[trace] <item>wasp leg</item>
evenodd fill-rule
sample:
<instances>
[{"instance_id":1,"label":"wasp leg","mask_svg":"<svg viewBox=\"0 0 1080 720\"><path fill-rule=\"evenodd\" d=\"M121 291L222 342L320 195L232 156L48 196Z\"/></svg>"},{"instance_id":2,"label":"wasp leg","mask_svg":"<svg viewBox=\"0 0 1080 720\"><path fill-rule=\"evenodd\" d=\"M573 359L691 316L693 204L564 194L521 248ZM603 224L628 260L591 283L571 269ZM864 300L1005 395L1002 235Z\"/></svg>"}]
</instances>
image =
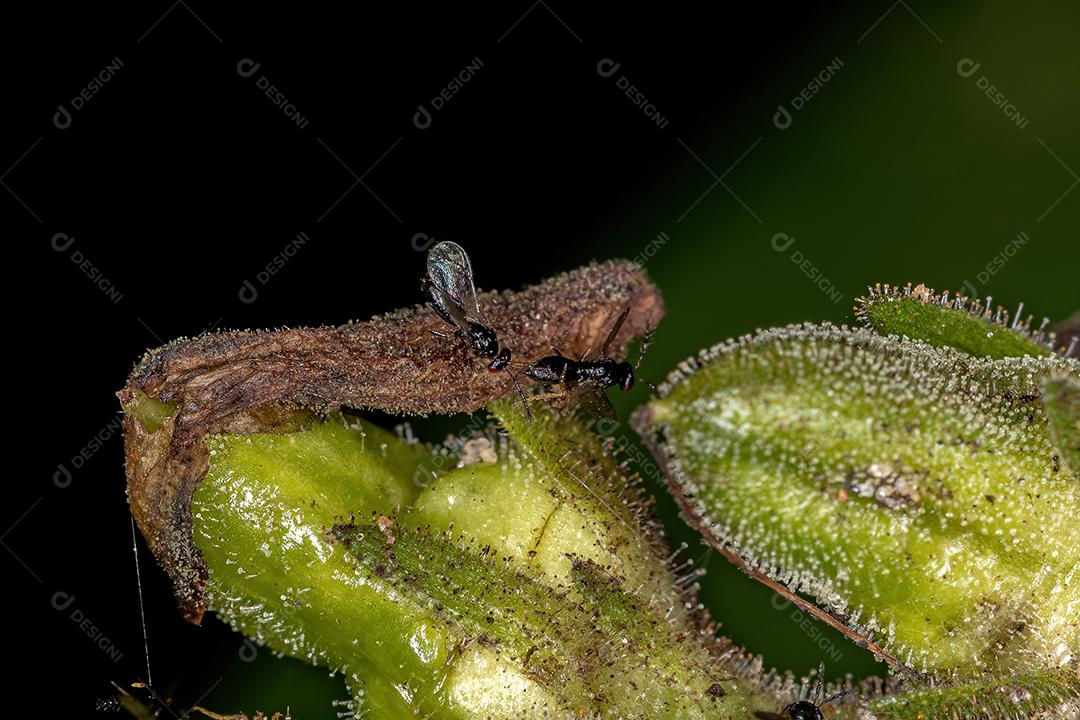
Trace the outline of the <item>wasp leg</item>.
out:
<instances>
[{"instance_id":1,"label":"wasp leg","mask_svg":"<svg viewBox=\"0 0 1080 720\"><path fill-rule=\"evenodd\" d=\"M568 394L562 390L551 390L536 394L528 397L529 402L562 398Z\"/></svg>"}]
</instances>

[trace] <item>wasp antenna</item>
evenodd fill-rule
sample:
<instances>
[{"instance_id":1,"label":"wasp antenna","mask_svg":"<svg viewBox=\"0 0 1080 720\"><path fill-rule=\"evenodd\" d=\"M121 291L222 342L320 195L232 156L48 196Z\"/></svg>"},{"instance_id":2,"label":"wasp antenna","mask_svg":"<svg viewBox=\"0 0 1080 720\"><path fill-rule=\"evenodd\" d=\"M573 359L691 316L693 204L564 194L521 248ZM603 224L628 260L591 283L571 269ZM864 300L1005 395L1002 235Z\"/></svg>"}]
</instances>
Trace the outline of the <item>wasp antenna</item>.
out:
<instances>
[{"instance_id":1,"label":"wasp antenna","mask_svg":"<svg viewBox=\"0 0 1080 720\"><path fill-rule=\"evenodd\" d=\"M813 695L813 702L816 703L823 693L824 680L825 666L824 661L821 661L818 670L818 675Z\"/></svg>"},{"instance_id":2,"label":"wasp antenna","mask_svg":"<svg viewBox=\"0 0 1080 720\"><path fill-rule=\"evenodd\" d=\"M851 695L856 695L859 691L855 688L850 688L848 689L830 696L821 703L822 706Z\"/></svg>"},{"instance_id":3,"label":"wasp antenna","mask_svg":"<svg viewBox=\"0 0 1080 720\"><path fill-rule=\"evenodd\" d=\"M655 328L648 327L643 335L639 352L639 356L635 365L635 369L639 368L647 353Z\"/></svg>"}]
</instances>

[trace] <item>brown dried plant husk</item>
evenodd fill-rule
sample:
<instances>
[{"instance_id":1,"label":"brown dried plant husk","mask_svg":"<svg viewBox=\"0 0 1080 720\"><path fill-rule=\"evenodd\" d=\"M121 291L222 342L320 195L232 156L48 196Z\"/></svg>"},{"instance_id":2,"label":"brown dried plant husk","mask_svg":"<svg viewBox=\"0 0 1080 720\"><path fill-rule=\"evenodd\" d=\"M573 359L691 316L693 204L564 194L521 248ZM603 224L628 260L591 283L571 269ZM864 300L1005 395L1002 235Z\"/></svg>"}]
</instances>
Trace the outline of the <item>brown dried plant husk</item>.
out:
<instances>
[{"instance_id":1,"label":"brown dried plant husk","mask_svg":"<svg viewBox=\"0 0 1080 720\"><path fill-rule=\"evenodd\" d=\"M175 403L176 410L153 432L129 413L124 418L127 489L133 515L150 548L172 579L181 611L190 622L199 623L205 610L206 566L192 539L191 497L209 467L205 435L293 431L303 427L319 415L345 408L414 414L471 412L514 390L507 372L493 372L455 337L438 337L433 332L449 333L450 327L429 307L415 307L346 326L215 333L174 342L146 354L131 373L125 387L117 393L126 409L138 402L139 391L164 403ZM620 312L629 307L631 312L609 352L620 357L631 339L658 325L664 311L661 295L638 266L623 260L587 266L517 292L480 294L481 309L505 346L512 348L515 364L550 354L554 348L575 357L591 349L595 355Z\"/></svg>"}]
</instances>

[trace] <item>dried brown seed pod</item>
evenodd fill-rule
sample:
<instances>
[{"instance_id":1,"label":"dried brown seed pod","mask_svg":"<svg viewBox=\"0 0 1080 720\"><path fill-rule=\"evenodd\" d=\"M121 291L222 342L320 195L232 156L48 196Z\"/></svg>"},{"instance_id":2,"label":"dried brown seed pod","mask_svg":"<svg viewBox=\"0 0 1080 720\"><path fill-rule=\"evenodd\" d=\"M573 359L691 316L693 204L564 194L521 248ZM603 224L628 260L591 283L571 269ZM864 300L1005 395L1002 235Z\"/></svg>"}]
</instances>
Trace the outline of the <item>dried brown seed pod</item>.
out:
<instances>
[{"instance_id":1,"label":"dried brown seed pod","mask_svg":"<svg viewBox=\"0 0 1080 720\"><path fill-rule=\"evenodd\" d=\"M429 307L415 307L346 326L216 333L177 341L146 354L117 394L127 412L124 423L127 487L133 515L152 551L170 575L184 617L197 624L203 616L206 567L192 540L191 498L207 469L208 453L202 438L211 433L241 434L294 431L317 415L344 407L413 414L471 412L514 389L506 372L493 372L455 337L437 337L432 331L448 332L447 324ZM657 325L665 312L659 292L636 264L625 261L610 261L584 267L517 292L481 293L482 311L519 362L547 355L555 347L570 355L599 347L616 318L628 306L631 312L612 348L621 358L630 340Z\"/></svg>"}]
</instances>

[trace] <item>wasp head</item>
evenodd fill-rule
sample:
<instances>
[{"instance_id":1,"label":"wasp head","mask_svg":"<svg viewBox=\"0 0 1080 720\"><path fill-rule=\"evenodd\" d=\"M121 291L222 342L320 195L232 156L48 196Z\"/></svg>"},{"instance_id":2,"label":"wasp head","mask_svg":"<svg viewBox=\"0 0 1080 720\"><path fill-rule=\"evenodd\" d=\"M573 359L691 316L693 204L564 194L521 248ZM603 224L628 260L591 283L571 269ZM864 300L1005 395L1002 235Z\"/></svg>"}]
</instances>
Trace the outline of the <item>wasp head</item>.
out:
<instances>
[{"instance_id":1,"label":"wasp head","mask_svg":"<svg viewBox=\"0 0 1080 720\"><path fill-rule=\"evenodd\" d=\"M810 702L804 700L800 700L789 705L786 710L791 720L823 720L823 714L817 706Z\"/></svg>"}]
</instances>

